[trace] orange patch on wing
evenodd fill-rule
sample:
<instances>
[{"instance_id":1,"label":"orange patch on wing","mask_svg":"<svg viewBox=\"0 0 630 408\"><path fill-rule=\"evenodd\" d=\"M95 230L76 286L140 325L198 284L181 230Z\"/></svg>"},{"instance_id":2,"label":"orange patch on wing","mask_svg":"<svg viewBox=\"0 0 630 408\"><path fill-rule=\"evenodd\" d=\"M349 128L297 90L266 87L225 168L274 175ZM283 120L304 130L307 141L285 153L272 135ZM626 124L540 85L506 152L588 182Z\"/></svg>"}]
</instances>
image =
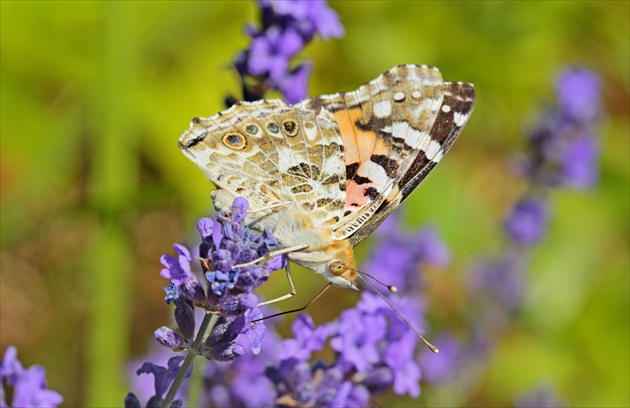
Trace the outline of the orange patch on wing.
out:
<instances>
[{"instance_id":1,"label":"orange patch on wing","mask_svg":"<svg viewBox=\"0 0 630 408\"><path fill-rule=\"evenodd\" d=\"M355 181L347 180L346 195L346 205L350 207L353 203L360 207L366 204L369 198L364 194L365 190L369 184L358 185Z\"/></svg>"},{"instance_id":2,"label":"orange patch on wing","mask_svg":"<svg viewBox=\"0 0 630 408\"><path fill-rule=\"evenodd\" d=\"M339 126L344 145L344 153L346 165L357 163L362 163L369 159L375 149L377 142L376 133L363 131L359 129L354 125L356 121L362 118L362 113L360 109L356 108L351 110L341 110L334 113L334 116Z\"/></svg>"}]
</instances>

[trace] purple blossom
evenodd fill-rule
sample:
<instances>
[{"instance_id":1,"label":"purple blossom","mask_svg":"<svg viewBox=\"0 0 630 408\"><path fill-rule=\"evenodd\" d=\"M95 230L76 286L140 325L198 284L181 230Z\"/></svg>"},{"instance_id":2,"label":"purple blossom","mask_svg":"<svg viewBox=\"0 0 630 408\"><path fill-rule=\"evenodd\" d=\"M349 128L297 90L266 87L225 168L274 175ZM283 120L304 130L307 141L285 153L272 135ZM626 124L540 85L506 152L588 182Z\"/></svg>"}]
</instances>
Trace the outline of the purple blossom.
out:
<instances>
[{"instance_id":1,"label":"purple blossom","mask_svg":"<svg viewBox=\"0 0 630 408\"><path fill-rule=\"evenodd\" d=\"M598 169L599 147L594 136L590 135L579 135L565 150L562 160L560 172L560 177L566 184L577 188L584 189L593 187L596 183L598 179Z\"/></svg>"},{"instance_id":2,"label":"purple blossom","mask_svg":"<svg viewBox=\"0 0 630 408\"><path fill-rule=\"evenodd\" d=\"M280 357L283 360L295 359L300 362L308 361L312 352L319 351L324 347L328 334L328 327L324 326L316 327L311 317L306 314L300 314L294 321L292 326L293 338L283 340L279 348L281 350Z\"/></svg>"},{"instance_id":3,"label":"purple blossom","mask_svg":"<svg viewBox=\"0 0 630 408\"><path fill-rule=\"evenodd\" d=\"M137 375L146 374L150 374L154 376L154 386L155 394L149 398L146 406L157 406L162 402L165 395L180 369L184 360L184 356L174 356L169 359L166 367L154 364L150 362L145 362L137 371ZM134 394L129 393L125 400L125 408L133 408L141 406L139 399ZM176 399L171 406L182 406L184 401ZM192 372L192 368L186 373L186 378L190 377Z\"/></svg>"},{"instance_id":4,"label":"purple blossom","mask_svg":"<svg viewBox=\"0 0 630 408\"><path fill-rule=\"evenodd\" d=\"M296 339L284 339L276 349L275 362L267 367L266 375L273 383L277 392L277 400L306 405L345 406L366 406L373 395L392 387L396 394L419 395L420 368L413 357L419 340L380 297L364 291L361 300L356 308L344 311L336 321L318 327L314 327L309 317L303 315L294 322L293 329ZM322 349L327 339L335 353L334 362L309 362L310 352ZM397 298L391 300L402 314L412 317L419 315L420 310L417 302Z\"/></svg>"},{"instance_id":5,"label":"purple blossom","mask_svg":"<svg viewBox=\"0 0 630 408\"><path fill-rule=\"evenodd\" d=\"M174 248L178 256L174 256L167 254L163 255L160 260L165 267L160 273L161 276L167 279L171 279L176 286L184 285L189 281L195 279L190 267L191 257L190 253L186 247L175 243Z\"/></svg>"},{"instance_id":6,"label":"purple blossom","mask_svg":"<svg viewBox=\"0 0 630 408\"><path fill-rule=\"evenodd\" d=\"M601 114L601 90L602 86L600 77L594 72L590 70L582 68L572 68L564 71L560 74L556 82L556 90L561 111L566 117L580 123L591 123L598 119Z\"/></svg>"},{"instance_id":7,"label":"purple blossom","mask_svg":"<svg viewBox=\"0 0 630 408\"><path fill-rule=\"evenodd\" d=\"M230 364L209 362L204 369L204 391L200 404L202 406L260 407L267 406L272 406L276 395L272 382L265 375L265 370L270 361L270 353L255 355L251 353L246 353ZM272 350L281 340L272 328L267 330L265 336L262 340L263 346L266 350Z\"/></svg>"},{"instance_id":8,"label":"purple blossom","mask_svg":"<svg viewBox=\"0 0 630 408\"><path fill-rule=\"evenodd\" d=\"M246 32L252 39L251 46L236 57L235 66L241 78L244 99L250 101L261 99L270 88L280 91L288 103L296 103L308 96L307 85L312 66L306 62L292 67L291 61L317 34L324 39L343 36L343 28L336 13L328 7L324 0L258 0L261 12L260 25L258 29L251 26L246 26ZM255 83L251 85L252 81L247 79L253 79Z\"/></svg>"},{"instance_id":9,"label":"purple blossom","mask_svg":"<svg viewBox=\"0 0 630 408\"><path fill-rule=\"evenodd\" d=\"M449 263L449 250L434 227L424 227L417 231L406 233L401 230L396 214L394 213L377 229L377 235L380 241L378 251L374 251L372 258L366 263L365 272L381 280L386 284L396 286L401 293L415 293L420 286L421 265L426 264L444 267Z\"/></svg>"},{"instance_id":10,"label":"purple blossom","mask_svg":"<svg viewBox=\"0 0 630 408\"><path fill-rule=\"evenodd\" d=\"M504 228L511 240L518 245L531 245L539 242L547 231L549 214L548 213L547 203L544 199L526 197L517 203L513 208L505 221Z\"/></svg>"},{"instance_id":11,"label":"purple blossom","mask_svg":"<svg viewBox=\"0 0 630 408\"><path fill-rule=\"evenodd\" d=\"M435 354L427 349L422 352L419 360L424 380L430 383L437 384L442 384L451 381L459 370L463 362L463 350L459 340L449 334L443 333L435 337L435 343L439 345L440 354Z\"/></svg>"},{"instance_id":12,"label":"purple blossom","mask_svg":"<svg viewBox=\"0 0 630 408\"><path fill-rule=\"evenodd\" d=\"M251 293L267 280L271 272L285 266L286 258L277 255L262 263L256 261L268 255L280 245L268 230L258 235L244 225L249 204L244 198L236 198L229 212L220 212L214 219L206 218L199 221L198 228L201 238L198 258L207 280L205 288L193 272L191 252L181 245L174 245L177 256L165 255L161 258L164 268L160 275L171 279L169 286L164 288L166 292L165 302L175 305L174 315L176 324L174 329L163 327L155 331L154 335L158 343L175 351L189 350L189 356L201 355L210 360L230 362L245 354L245 348L236 340L243 334L248 341L253 354L259 353L265 336L265 326L260 320L263 316L258 306L258 298ZM183 376L173 359L167 369L147 361L138 373L153 373L156 377L156 393L149 401L149 405L159 402L176 375ZM128 394L125 403L130 407L140 404L139 399L133 394ZM187 358L182 370L191 366L192 358ZM203 316L201 325L196 326L196 314ZM215 321L209 334L205 333L211 321ZM255 261L251 266L237 267Z\"/></svg>"},{"instance_id":13,"label":"purple blossom","mask_svg":"<svg viewBox=\"0 0 630 408\"><path fill-rule=\"evenodd\" d=\"M498 310L501 313L505 311L511 312L518 310L522 302L524 289L523 285L524 281L525 258L517 254L507 253L498 259L494 259L488 258L479 260L470 277L469 281L471 296L478 299L477 305L487 305L489 312L493 313Z\"/></svg>"},{"instance_id":14,"label":"purple blossom","mask_svg":"<svg viewBox=\"0 0 630 408\"><path fill-rule=\"evenodd\" d=\"M164 327L154 333L159 343L178 351L191 345L195 329L195 319L194 306L199 306L206 310L220 315L214 329L207 339L202 354L208 358L223 361L232 361L244 353L243 347L233 341L242 333L247 333L251 350L256 353L260 352L261 343L264 336L265 327L262 322L252 323L263 316L256 306L259 300L250 292L256 289L266 281L272 271L284 267L286 260L280 256L273 257L267 262L246 267L233 268L234 266L252 261L267 255L280 245L268 230L260 234L254 233L245 226L245 217L248 207L247 200L236 197L230 213L220 212L215 219L203 218L198 222L198 230L201 236L199 254L208 284L206 291L192 272L190 251L180 245L175 246L178 257L165 255L161 258L166 268L162 270L162 276L171 278L170 286L165 288L167 294L166 302L175 304L175 319L178 327L175 331Z\"/></svg>"},{"instance_id":15,"label":"purple blossom","mask_svg":"<svg viewBox=\"0 0 630 408\"><path fill-rule=\"evenodd\" d=\"M5 352L4 356L0 364L0 406L6 407L10 406L17 407L51 407L58 406L64 400L58 392L48 389L45 376L45 370L42 366L34 365L25 370L17 357L17 349L13 346L9 346ZM4 390L4 382L6 378L6 385L13 387L13 398L10 405L4 400L6 394Z\"/></svg>"},{"instance_id":16,"label":"purple blossom","mask_svg":"<svg viewBox=\"0 0 630 408\"><path fill-rule=\"evenodd\" d=\"M563 187L587 188L593 186L597 180L597 159L599 147L595 139L594 129L598 124L602 109L601 104L601 80L594 72L583 69L568 69L561 73L557 82L558 109L548 109L529 136L529 154L522 158L521 167L524 175L535 185L543 187Z\"/></svg>"}]
</instances>

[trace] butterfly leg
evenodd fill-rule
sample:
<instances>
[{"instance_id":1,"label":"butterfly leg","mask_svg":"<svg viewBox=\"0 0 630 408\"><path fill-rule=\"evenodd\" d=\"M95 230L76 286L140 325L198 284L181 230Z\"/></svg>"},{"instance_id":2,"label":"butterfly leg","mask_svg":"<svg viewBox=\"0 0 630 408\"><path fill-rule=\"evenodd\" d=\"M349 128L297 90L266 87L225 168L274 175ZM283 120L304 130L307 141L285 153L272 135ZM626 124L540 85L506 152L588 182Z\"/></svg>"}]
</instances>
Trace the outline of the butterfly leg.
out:
<instances>
[{"instance_id":1,"label":"butterfly leg","mask_svg":"<svg viewBox=\"0 0 630 408\"><path fill-rule=\"evenodd\" d=\"M286 216L290 209L293 204L292 202L286 209L278 220L274 226L272 230L272 234L274 234L277 232L278 228L282 223L285 220Z\"/></svg>"},{"instance_id":2,"label":"butterfly leg","mask_svg":"<svg viewBox=\"0 0 630 408\"><path fill-rule=\"evenodd\" d=\"M301 244L290 247L282 248L277 250L271 251L265 256L263 256L246 263L235 265L231 269L246 267L255 265L259 263L264 262L270 259L275 256L303 250L309 247L309 244Z\"/></svg>"},{"instance_id":3,"label":"butterfly leg","mask_svg":"<svg viewBox=\"0 0 630 408\"><path fill-rule=\"evenodd\" d=\"M293 313L305 310L320 297L322 296L324 292L332 286L332 285L333 284L329 283L312 298L307 304L300 308L287 311L278 313L268 316L252 321L252 323L253 323L264 320L282 315Z\"/></svg>"},{"instance_id":4,"label":"butterfly leg","mask_svg":"<svg viewBox=\"0 0 630 408\"><path fill-rule=\"evenodd\" d=\"M290 262L287 262L285 269L287 278L289 282L291 289L290 293L288 293L284 295L274 299L265 301L258 304L257 306L267 305L270 304L282 301L291 297L297 294L297 292L293 282L292 279L290 268Z\"/></svg>"}]
</instances>

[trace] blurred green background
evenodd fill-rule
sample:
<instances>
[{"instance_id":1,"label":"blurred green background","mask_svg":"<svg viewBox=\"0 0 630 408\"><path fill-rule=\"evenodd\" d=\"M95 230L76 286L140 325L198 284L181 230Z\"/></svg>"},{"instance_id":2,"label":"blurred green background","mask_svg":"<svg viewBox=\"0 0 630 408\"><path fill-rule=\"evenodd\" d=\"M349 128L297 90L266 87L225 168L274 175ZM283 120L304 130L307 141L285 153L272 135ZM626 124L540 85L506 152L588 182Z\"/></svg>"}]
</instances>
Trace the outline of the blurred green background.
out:
<instances>
[{"instance_id":1,"label":"blurred green background","mask_svg":"<svg viewBox=\"0 0 630 408\"><path fill-rule=\"evenodd\" d=\"M224 96L240 91L229 62L248 42L242 26L258 20L256 5L249 2L1 2L1 23L1 350L14 343L25 366L41 363L47 370L49 386L63 394L66 406L120 406L128 389L123 372L125 362L146 352L155 329L170 322L170 308L164 304L159 259L176 242L194 243L195 220L210 212L209 182L178 150L176 140L194 116L209 116L222 109ZM400 404L430 406L471 405L500 406L510 404L514 395L546 381L573 406L629 406L629 124L629 2L382 2L331 2L347 31L344 39L312 43L302 55L315 63L309 92L314 95L352 89L399 63L421 63L439 66L445 79L474 82L478 101L472 118L447 159L403 206L411 227L430 220L442 233L453 252L454 264L440 275L440 291L428 308L428 318L445 319L456 306L463 268L477 254L496 254L501 247L500 220L526 186L505 169L510 156L523 148L525 131L545 104L554 102L553 79L565 65L587 65L603 76L606 118L602 126L601 183L592 191L553 194L554 217L548 237L534 252L524 311L481 370L481 381L465 392L436 392L425 386L420 400ZM329 321L358 297L338 291L309 311L318 322ZM298 298L293 303L301 306L323 283L320 277L297 269ZM286 292L286 282L276 276L265 290L268 296ZM356 252L364 260L372 247L369 241Z\"/></svg>"}]
</instances>

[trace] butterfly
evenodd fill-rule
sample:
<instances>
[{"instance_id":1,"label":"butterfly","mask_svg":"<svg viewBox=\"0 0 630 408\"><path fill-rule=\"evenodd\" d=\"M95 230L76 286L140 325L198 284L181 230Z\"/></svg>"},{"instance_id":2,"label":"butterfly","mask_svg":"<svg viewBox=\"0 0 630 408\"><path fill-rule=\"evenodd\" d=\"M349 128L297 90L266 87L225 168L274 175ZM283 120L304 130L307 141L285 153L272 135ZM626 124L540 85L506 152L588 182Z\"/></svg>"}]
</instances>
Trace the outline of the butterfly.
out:
<instances>
[{"instance_id":1,"label":"butterfly","mask_svg":"<svg viewBox=\"0 0 630 408\"><path fill-rule=\"evenodd\" d=\"M262 100L254 102L240 102L211 117L193 119L189 128L179 139L179 146L186 156L194 162L217 187L211 194L216 210L228 210L236 197L245 197L251 206L245 219L250 228L261 231L269 228L284 247L275 254L285 253L290 260L323 275L331 285L355 289L358 274L352 249L360 243L397 208L422 181L448 151L472 113L475 99L474 85L461 82L443 82L439 69L424 65L399 65L353 91L314 97L290 106L279 100Z\"/></svg>"}]
</instances>

